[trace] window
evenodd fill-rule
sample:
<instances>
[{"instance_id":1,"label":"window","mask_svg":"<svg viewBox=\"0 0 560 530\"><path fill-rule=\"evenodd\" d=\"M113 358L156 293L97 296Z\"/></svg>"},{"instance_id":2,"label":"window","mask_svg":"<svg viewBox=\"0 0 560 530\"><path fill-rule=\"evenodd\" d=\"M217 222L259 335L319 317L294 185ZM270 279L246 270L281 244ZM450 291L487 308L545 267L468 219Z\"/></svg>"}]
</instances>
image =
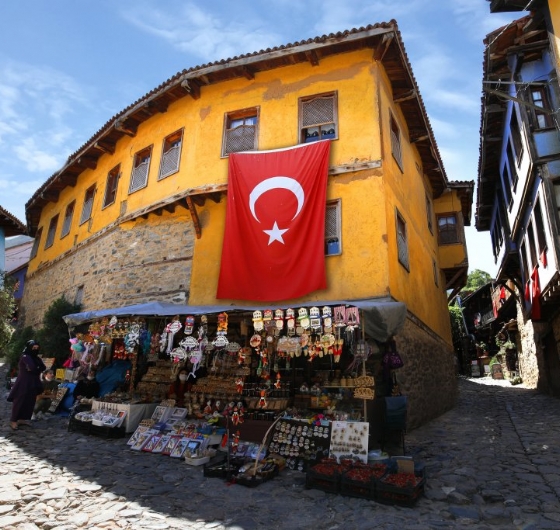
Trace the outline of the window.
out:
<instances>
[{"instance_id":1,"label":"window","mask_svg":"<svg viewBox=\"0 0 560 530\"><path fill-rule=\"evenodd\" d=\"M409 259L407 239L407 230L406 223L404 219L398 211L396 213L396 226L397 238L398 258L400 263L409 271Z\"/></svg>"},{"instance_id":2,"label":"window","mask_svg":"<svg viewBox=\"0 0 560 530\"><path fill-rule=\"evenodd\" d=\"M530 221L527 228L527 236L529 248L528 248L530 255L531 264L531 268L534 268L537 264L537 252L534 233L534 228L533 223L534 222Z\"/></svg>"},{"instance_id":3,"label":"window","mask_svg":"<svg viewBox=\"0 0 560 530\"><path fill-rule=\"evenodd\" d=\"M305 143L327 139L334 139L338 138L337 92L332 92L299 99L299 121L300 143Z\"/></svg>"},{"instance_id":4,"label":"window","mask_svg":"<svg viewBox=\"0 0 560 530\"><path fill-rule=\"evenodd\" d=\"M330 256L335 255L339 255L342 253L341 246L341 200L331 202L327 203L326 209L325 226L325 255Z\"/></svg>"},{"instance_id":5,"label":"window","mask_svg":"<svg viewBox=\"0 0 560 530\"><path fill-rule=\"evenodd\" d=\"M434 281L436 286L439 287L439 274L437 265L435 260L432 260L433 269Z\"/></svg>"},{"instance_id":6,"label":"window","mask_svg":"<svg viewBox=\"0 0 560 530\"><path fill-rule=\"evenodd\" d=\"M521 134L521 130L519 124L515 107L514 107L512 111L511 122L511 137L514 147L516 157L517 165L520 161L523 153L523 147Z\"/></svg>"},{"instance_id":7,"label":"window","mask_svg":"<svg viewBox=\"0 0 560 530\"><path fill-rule=\"evenodd\" d=\"M75 201L73 201L67 206L62 227L61 234L61 239L69 234L73 217L75 206Z\"/></svg>"},{"instance_id":8,"label":"window","mask_svg":"<svg viewBox=\"0 0 560 530\"><path fill-rule=\"evenodd\" d=\"M437 217L438 229L438 241L440 245L449 244L454 244L460 242L457 219L456 214L444 214Z\"/></svg>"},{"instance_id":9,"label":"window","mask_svg":"<svg viewBox=\"0 0 560 530\"><path fill-rule=\"evenodd\" d=\"M86 190L84 200L80 221L80 225L88 221L91 217L95 192L95 186L92 186Z\"/></svg>"},{"instance_id":10,"label":"window","mask_svg":"<svg viewBox=\"0 0 560 530\"><path fill-rule=\"evenodd\" d=\"M403 170L402 159L400 130L394 116L390 113L390 126L391 148L392 154L400 169Z\"/></svg>"},{"instance_id":11,"label":"window","mask_svg":"<svg viewBox=\"0 0 560 530\"><path fill-rule=\"evenodd\" d=\"M42 235L42 227L37 230L34 241L30 256L30 260L36 257L37 255L40 242Z\"/></svg>"},{"instance_id":12,"label":"window","mask_svg":"<svg viewBox=\"0 0 560 530\"><path fill-rule=\"evenodd\" d=\"M57 226L59 217L59 215L55 215L51 220L49 225L49 229L47 234L47 238L45 244L45 249L49 248L53 245Z\"/></svg>"},{"instance_id":13,"label":"window","mask_svg":"<svg viewBox=\"0 0 560 530\"><path fill-rule=\"evenodd\" d=\"M539 129L546 128L554 126L552 115L547 112L550 111L550 105L545 86L532 86L530 92L532 101L535 106L543 109L544 113L536 109L531 109L532 111L534 126Z\"/></svg>"},{"instance_id":14,"label":"window","mask_svg":"<svg viewBox=\"0 0 560 530\"><path fill-rule=\"evenodd\" d=\"M259 112L259 108L252 108L225 114L224 132L222 146L222 157L228 156L230 153L257 150L257 129Z\"/></svg>"},{"instance_id":15,"label":"window","mask_svg":"<svg viewBox=\"0 0 560 530\"><path fill-rule=\"evenodd\" d=\"M556 205L556 213L557 221L560 221L560 179L557 179L552 182L553 186L554 197Z\"/></svg>"},{"instance_id":16,"label":"window","mask_svg":"<svg viewBox=\"0 0 560 530\"><path fill-rule=\"evenodd\" d=\"M163 142L162 155L159 172L158 180L160 180L179 171L179 169L183 132L182 130L174 133L166 137Z\"/></svg>"},{"instance_id":17,"label":"window","mask_svg":"<svg viewBox=\"0 0 560 530\"><path fill-rule=\"evenodd\" d=\"M521 260L521 265L524 281L526 282L528 281L530 276L529 271L526 252L526 247L525 242L522 242L520 246L519 253Z\"/></svg>"},{"instance_id":18,"label":"window","mask_svg":"<svg viewBox=\"0 0 560 530\"><path fill-rule=\"evenodd\" d=\"M129 189L129 193L132 193L147 186L152 147L151 146L136 153L134 159Z\"/></svg>"},{"instance_id":19,"label":"window","mask_svg":"<svg viewBox=\"0 0 560 530\"><path fill-rule=\"evenodd\" d=\"M432 234L433 234L433 212L432 203L430 198L427 194L426 197L426 204L427 224L429 229Z\"/></svg>"},{"instance_id":20,"label":"window","mask_svg":"<svg viewBox=\"0 0 560 530\"><path fill-rule=\"evenodd\" d=\"M516 193L518 181L518 177L517 166L512 147L511 142L508 142L506 150L506 154L509 166L509 175L508 173L509 185L513 193Z\"/></svg>"},{"instance_id":21,"label":"window","mask_svg":"<svg viewBox=\"0 0 560 530\"><path fill-rule=\"evenodd\" d=\"M503 192L508 209L511 209L513 202L512 188L511 184L510 171L508 164L509 163L505 163L503 168L502 181ZM512 152L511 149L507 148L508 153ZM513 167L515 172L515 162L512 167Z\"/></svg>"},{"instance_id":22,"label":"window","mask_svg":"<svg viewBox=\"0 0 560 530\"><path fill-rule=\"evenodd\" d=\"M84 285L81 285L77 287L77 288L74 301L74 305L78 305L80 306L82 305L84 290Z\"/></svg>"},{"instance_id":23,"label":"window","mask_svg":"<svg viewBox=\"0 0 560 530\"><path fill-rule=\"evenodd\" d=\"M541 207L541 203L540 198L538 198L535 205L534 214L535 225L537 238L539 258L543 261L543 254L547 251L546 236L544 220Z\"/></svg>"},{"instance_id":24,"label":"window","mask_svg":"<svg viewBox=\"0 0 560 530\"><path fill-rule=\"evenodd\" d=\"M120 163L108 173L103 204L103 208L107 207L115 202L117 193L118 183L120 176Z\"/></svg>"},{"instance_id":25,"label":"window","mask_svg":"<svg viewBox=\"0 0 560 530\"><path fill-rule=\"evenodd\" d=\"M504 237L501 219L499 212L498 212L495 217L493 226L491 232L491 239L493 247L493 252L494 258L497 258L504 241Z\"/></svg>"}]
</instances>

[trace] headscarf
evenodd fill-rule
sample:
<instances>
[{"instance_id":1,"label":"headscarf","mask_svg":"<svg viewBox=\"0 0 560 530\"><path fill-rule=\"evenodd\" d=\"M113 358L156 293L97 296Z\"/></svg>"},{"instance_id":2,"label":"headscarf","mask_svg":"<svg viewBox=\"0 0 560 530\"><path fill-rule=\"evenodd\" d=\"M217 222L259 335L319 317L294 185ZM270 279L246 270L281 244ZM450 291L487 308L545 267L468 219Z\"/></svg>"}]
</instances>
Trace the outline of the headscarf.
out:
<instances>
[{"instance_id":1,"label":"headscarf","mask_svg":"<svg viewBox=\"0 0 560 530\"><path fill-rule=\"evenodd\" d=\"M29 340L26 344L25 348L23 352L25 354L33 355L34 356L38 356L39 352L39 349L35 350L34 351L33 346L37 345L40 349L40 346L38 342L34 340Z\"/></svg>"}]
</instances>

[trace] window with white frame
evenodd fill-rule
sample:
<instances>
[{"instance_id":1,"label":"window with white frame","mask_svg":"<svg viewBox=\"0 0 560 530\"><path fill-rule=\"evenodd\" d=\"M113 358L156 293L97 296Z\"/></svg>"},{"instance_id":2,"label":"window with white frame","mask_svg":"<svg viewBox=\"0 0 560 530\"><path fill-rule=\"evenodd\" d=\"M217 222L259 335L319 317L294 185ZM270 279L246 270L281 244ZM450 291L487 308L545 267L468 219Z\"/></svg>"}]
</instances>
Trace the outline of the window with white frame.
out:
<instances>
[{"instance_id":1,"label":"window with white frame","mask_svg":"<svg viewBox=\"0 0 560 530\"><path fill-rule=\"evenodd\" d=\"M68 235L70 231L75 207L75 201L72 201L67 207L65 213L60 237L62 238Z\"/></svg>"},{"instance_id":2,"label":"window with white frame","mask_svg":"<svg viewBox=\"0 0 560 530\"><path fill-rule=\"evenodd\" d=\"M460 243L459 229L457 215L454 213L449 213L445 214L437 215L438 235L438 242L440 245Z\"/></svg>"},{"instance_id":3,"label":"window with white frame","mask_svg":"<svg viewBox=\"0 0 560 530\"><path fill-rule=\"evenodd\" d=\"M299 101L299 121L300 143L306 143L321 140L338 138L338 125L337 96L337 92L331 92L300 98Z\"/></svg>"},{"instance_id":4,"label":"window with white frame","mask_svg":"<svg viewBox=\"0 0 560 530\"><path fill-rule=\"evenodd\" d=\"M409 271L409 253L408 248L407 227L406 222L403 217L397 209L396 212L396 231L397 239L398 259L401 264Z\"/></svg>"},{"instance_id":5,"label":"window with white frame","mask_svg":"<svg viewBox=\"0 0 560 530\"><path fill-rule=\"evenodd\" d=\"M95 193L95 187L94 185L86 190L80 220L80 225L86 222L91 218Z\"/></svg>"},{"instance_id":6,"label":"window with white frame","mask_svg":"<svg viewBox=\"0 0 560 530\"><path fill-rule=\"evenodd\" d=\"M58 223L59 215L55 215L51 220L49 226L49 228L47 234L47 238L45 244L45 249L46 249L52 246L54 242L57 225Z\"/></svg>"},{"instance_id":7,"label":"window with white frame","mask_svg":"<svg viewBox=\"0 0 560 530\"><path fill-rule=\"evenodd\" d=\"M328 202L326 206L325 227L325 255L330 256L335 255L339 255L342 253L341 240L341 202L339 198L338 200Z\"/></svg>"},{"instance_id":8,"label":"window with white frame","mask_svg":"<svg viewBox=\"0 0 560 530\"><path fill-rule=\"evenodd\" d=\"M41 241L43 228L42 227L37 230L34 240L33 246L30 255L30 259L34 259L37 255L40 242Z\"/></svg>"},{"instance_id":9,"label":"window with white frame","mask_svg":"<svg viewBox=\"0 0 560 530\"><path fill-rule=\"evenodd\" d=\"M151 159L152 145L136 153L134 157L133 166L129 189L129 193L132 193L147 186L150 163Z\"/></svg>"},{"instance_id":10,"label":"window with white frame","mask_svg":"<svg viewBox=\"0 0 560 530\"><path fill-rule=\"evenodd\" d=\"M534 106L543 110L538 110L535 108L531 108L532 117L535 128L540 129L552 127L554 126L553 116L550 114L551 106L549 100L547 89L545 86L533 86L530 89L531 100Z\"/></svg>"},{"instance_id":11,"label":"window with white frame","mask_svg":"<svg viewBox=\"0 0 560 530\"><path fill-rule=\"evenodd\" d=\"M547 247L546 238L545 223L541 206L541 201L539 196L535 203L534 213L535 227L537 239L539 259L540 259L541 263L546 263L546 255Z\"/></svg>"},{"instance_id":12,"label":"window with white frame","mask_svg":"<svg viewBox=\"0 0 560 530\"><path fill-rule=\"evenodd\" d=\"M119 179L120 177L120 163L110 171L107 176L103 206L105 208L115 202L117 193Z\"/></svg>"},{"instance_id":13,"label":"window with white frame","mask_svg":"<svg viewBox=\"0 0 560 530\"><path fill-rule=\"evenodd\" d=\"M517 164L519 165L523 154L523 145L521 129L518 118L515 106L512 111L510 123L511 131L511 139L513 143L515 154Z\"/></svg>"},{"instance_id":14,"label":"window with white frame","mask_svg":"<svg viewBox=\"0 0 560 530\"><path fill-rule=\"evenodd\" d=\"M224 128L222 146L222 157L228 156L230 153L256 150L258 146L257 139L259 111L259 107L256 107L227 113L224 118Z\"/></svg>"},{"instance_id":15,"label":"window with white frame","mask_svg":"<svg viewBox=\"0 0 560 530\"><path fill-rule=\"evenodd\" d=\"M390 117L390 128L391 146L391 150L392 154L402 172L403 170L402 156L401 145L401 138L400 129L395 118L391 112Z\"/></svg>"},{"instance_id":16,"label":"window with white frame","mask_svg":"<svg viewBox=\"0 0 560 530\"><path fill-rule=\"evenodd\" d=\"M162 152L158 180L160 180L179 171L180 159L183 134L183 130L181 130L173 133L165 138L163 142Z\"/></svg>"}]
</instances>

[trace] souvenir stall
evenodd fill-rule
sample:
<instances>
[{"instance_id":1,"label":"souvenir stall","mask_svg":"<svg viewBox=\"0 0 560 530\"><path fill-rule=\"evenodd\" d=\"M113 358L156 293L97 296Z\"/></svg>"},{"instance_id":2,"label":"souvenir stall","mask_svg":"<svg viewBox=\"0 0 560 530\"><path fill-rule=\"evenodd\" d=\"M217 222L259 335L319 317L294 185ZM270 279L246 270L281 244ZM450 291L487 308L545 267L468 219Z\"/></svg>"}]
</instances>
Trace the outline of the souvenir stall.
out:
<instances>
[{"instance_id":1,"label":"souvenir stall","mask_svg":"<svg viewBox=\"0 0 560 530\"><path fill-rule=\"evenodd\" d=\"M93 402L92 409L75 420L105 428L118 427L124 433L135 431L128 442L132 449L184 458L194 465L208 462L223 445L228 455L227 474L232 473L231 459L245 462L249 456L255 462L252 477L265 466L256 463L269 455L274 459L271 469L283 466L311 473L308 487L318 487L311 470L323 459L348 460L368 465L379 418L375 409L376 396L389 396L399 392L394 370L403 364L394 347L393 337L402 328L406 315L405 305L388 300L333 302L319 306L308 304L298 308L202 307L155 303L110 311L68 315L65 319L74 332L87 324L86 332L104 354L97 357L99 364L117 359L128 359L131 365L121 389ZM180 369L186 368L191 385L183 397L184 406L176 407L168 392ZM210 474L222 474L226 464L222 461Z\"/></svg>"}]
</instances>

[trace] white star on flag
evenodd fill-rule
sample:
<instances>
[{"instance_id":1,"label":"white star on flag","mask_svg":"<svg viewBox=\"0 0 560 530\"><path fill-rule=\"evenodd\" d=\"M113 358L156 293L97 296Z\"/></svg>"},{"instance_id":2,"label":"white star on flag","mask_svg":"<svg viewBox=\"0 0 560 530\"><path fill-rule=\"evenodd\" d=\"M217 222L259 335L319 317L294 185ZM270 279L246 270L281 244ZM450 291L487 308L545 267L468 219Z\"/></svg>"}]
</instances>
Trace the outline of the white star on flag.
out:
<instances>
[{"instance_id":1,"label":"white star on flag","mask_svg":"<svg viewBox=\"0 0 560 530\"><path fill-rule=\"evenodd\" d=\"M289 230L287 229L279 229L279 228L276 221L275 220L273 228L269 230L264 230L262 231L269 235L269 238L268 245L275 241L279 241L280 243L285 244L282 237L283 234Z\"/></svg>"}]
</instances>

